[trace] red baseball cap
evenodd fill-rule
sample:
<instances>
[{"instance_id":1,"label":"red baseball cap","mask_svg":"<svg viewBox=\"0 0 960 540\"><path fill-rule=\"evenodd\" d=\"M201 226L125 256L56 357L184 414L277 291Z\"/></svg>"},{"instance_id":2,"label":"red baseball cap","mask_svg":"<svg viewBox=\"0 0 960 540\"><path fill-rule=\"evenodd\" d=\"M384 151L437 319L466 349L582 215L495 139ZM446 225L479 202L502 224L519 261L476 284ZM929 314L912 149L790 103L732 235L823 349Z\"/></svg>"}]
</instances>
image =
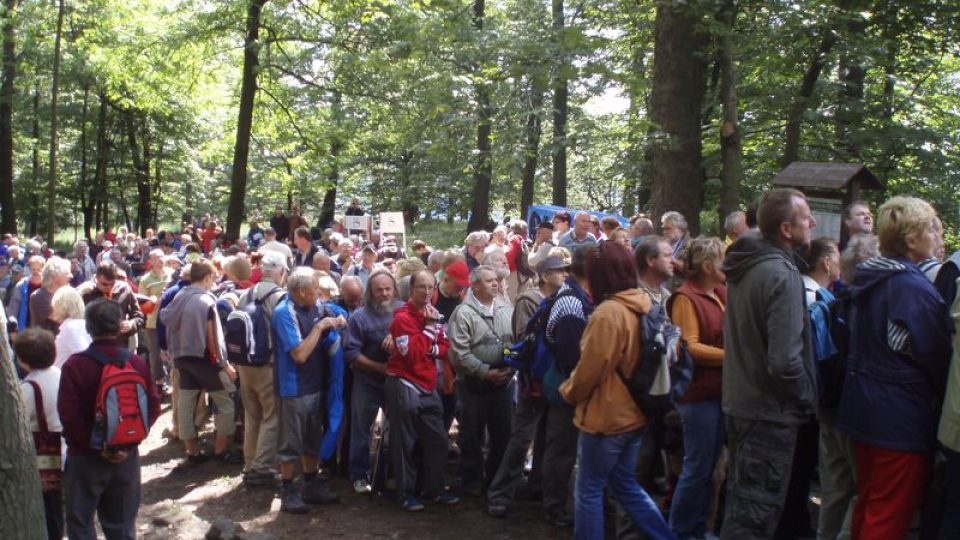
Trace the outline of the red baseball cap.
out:
<instances>
[{"instance_id":1,"label":"red baseball cap","mask_svg":"<svg viewBox=\"0 0 960 540\"><path fill-rule=\"evenodd\" d=\"M468 287L470 283L469 280L469 269L465 262L461 261L457 261L447 266L444 270L444 274L453 278L458 285L463 288Z\"/></svg>"}]
</instances>

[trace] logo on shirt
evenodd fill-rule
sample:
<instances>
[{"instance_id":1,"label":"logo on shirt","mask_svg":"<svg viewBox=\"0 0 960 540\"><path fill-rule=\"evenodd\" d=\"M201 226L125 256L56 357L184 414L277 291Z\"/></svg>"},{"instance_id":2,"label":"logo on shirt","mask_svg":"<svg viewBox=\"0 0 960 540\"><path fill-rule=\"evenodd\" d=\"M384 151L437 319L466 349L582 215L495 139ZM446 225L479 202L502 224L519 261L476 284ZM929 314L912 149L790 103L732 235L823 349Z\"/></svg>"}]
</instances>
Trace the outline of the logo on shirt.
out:
<instances>
[{"instance_id":1,"label":"logo on shirt","mask_svg":"<svg viewBox=\"0 0 960 540\"><path fill-rule=\"evenodd\" d=\"M395 343L397 349L402 356L406 356L409 351L409 336L404 335L396 338Z\"/></svg>"}]
</instances>

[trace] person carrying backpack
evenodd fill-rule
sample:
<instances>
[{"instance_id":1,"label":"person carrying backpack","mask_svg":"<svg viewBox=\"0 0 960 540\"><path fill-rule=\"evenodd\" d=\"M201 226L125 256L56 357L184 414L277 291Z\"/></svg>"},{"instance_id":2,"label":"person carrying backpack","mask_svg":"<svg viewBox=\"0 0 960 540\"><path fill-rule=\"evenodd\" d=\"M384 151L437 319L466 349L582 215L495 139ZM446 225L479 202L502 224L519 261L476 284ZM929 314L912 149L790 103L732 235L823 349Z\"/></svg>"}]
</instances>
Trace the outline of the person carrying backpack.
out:
<instances>
[{"instance_id":1,"label":"person carrying backpack","mask_svg":"<svg viewBox=\"0 0 960 540\"><path fill-rule=\"evenodd\" d=\"M542 384L528 369L520 375L520 396L514 416L513 430L502 460L488 490L487 498L488 502L487 513L494 517L505 517L514 497L514 493L522 478L522 471L529 447L542 421L547 404L542 392ZM541 332L545 329L552 298L563 284L567 276L570 263L570 256L551 255L544 258L536 267L539 278L539 288L526 291L517 297L513 318L514 338L520 341L531 332Z\"/></svg>"},{"instance_id":2,"label":"person carrying backpack","mask_svg":"<svg viewBox=\"0 0 960 540\"><path fill-rule=\"evenodd\" d=\"M609 486L613 497L623 506L637 526L650 538L656 540L675 538L655 502L638 483L635 474L637 456L647 419L634 400L618 372L631 374L640 361L641 341L640 317L652 308L649 296L637 288L637 269L631 254L619 245L604 242L586 261L586 275L593 298L598 305L589 320L581 341L581 359L568 380L561 385L560 392L567 401L576 406L574 423L580 431L578 446L578 468L575 491L574 539L590 540L604 537L604 489Z\"/></svg>"},{"instance_id":3,"label":"person carrying backpack","mask_svg":"<svg viewBox=\"0 0 960 540\"><path fill-rule=\"evenodd\" d=\"M276 306L285 294L283 287L288 271L286 259L278 253L267 251L261 259L262 278L258 284L244 291L239 300L239 309L228 317L226 336L228 358L238 366L239 390L244 409L243 482L250 486L275 485L280 477L276 467L279 430L278 406L274 380L274 352L271 320Z\"/></svg>"},{"instance_id":4,"label":"person carrying backpack","mask_svg":"<svg viewBox=\"0 0 960 540\"><path fill-rule=\"evenodd\" d=\"M99 300L87 305L86 312L87 329L93 339L92 345L85 351L72 355L63 366L57 401L59 414L68 448L66 467L64 476L67 536L72 539L93 540L97 538L94 514L98 519L107 540L136 538L135 522L141 497L140 468L138 445L160 414L160 400L147 363L127 350L125 339L121 340L121 323L125 315L123 308L114 300ZM102 396L111 393L115 395L120 421L117 437L130 433L136 434L127 440L105 440L104 433L108 426L98 423L98 410L105 402ZM118 374L125 383L111 384L108 373ZM125 419L131 420L140 425L127 425ZM141 409L144 397L147 410Z\"/></svg>"}]
</instances>

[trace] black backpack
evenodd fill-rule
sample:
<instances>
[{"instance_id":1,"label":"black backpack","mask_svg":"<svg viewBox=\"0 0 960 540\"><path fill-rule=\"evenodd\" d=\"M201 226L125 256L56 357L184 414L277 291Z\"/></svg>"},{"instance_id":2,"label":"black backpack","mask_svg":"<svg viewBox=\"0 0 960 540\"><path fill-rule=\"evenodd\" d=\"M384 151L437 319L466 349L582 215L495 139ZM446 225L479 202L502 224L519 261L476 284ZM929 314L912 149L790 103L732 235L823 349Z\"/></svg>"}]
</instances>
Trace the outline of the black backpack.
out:
<instances>
[{"instance_id":1,"label":"black backpack","mask_svg":"<svg viewBox=\"0 0 960 540\"><path fill-rule=\"evenodd\" d=\"M836 295L835 299L828 304L827 330L835 350L833 354L823 357L816 357L819 402L822 407L829 408L839 407L849 358L857 352L851 337L851 330L856 326L857 309L855 303L846 290Z\"/></svg>"},{"instance_id":2,"label":"black backpack","mask_svg":"<svg viewBox=\"0 0 960 540\"><path fill-rule=\"evenodd\" d=\"M616 373L627 388L639 409L650 419L661 418L674 408L676 403L686 392L693 377L693 360L681 336L680 329L669 321L664 307L654 303L649 312L640 316L641 344L640 358L632 374L625 376L619 368ZM666 372L662 371L662 366L668 366Z\"/></svg>"},{"instance_id":3,"label":"black backpack","mask_svg":"<svg viewBox=\"0 0 960 540\"><path fill-rule=\"evenodd\" d=\"M228 315L225 327L225 337L228 360L233 364L247 366L262 366L270 363L274 349L270 317L266 305L267 300L278 292L283 293L283 288L275 286L260 299L256 299L255 290L249 292L253 299L240 306Z\"/></svg>"}]
</instances>

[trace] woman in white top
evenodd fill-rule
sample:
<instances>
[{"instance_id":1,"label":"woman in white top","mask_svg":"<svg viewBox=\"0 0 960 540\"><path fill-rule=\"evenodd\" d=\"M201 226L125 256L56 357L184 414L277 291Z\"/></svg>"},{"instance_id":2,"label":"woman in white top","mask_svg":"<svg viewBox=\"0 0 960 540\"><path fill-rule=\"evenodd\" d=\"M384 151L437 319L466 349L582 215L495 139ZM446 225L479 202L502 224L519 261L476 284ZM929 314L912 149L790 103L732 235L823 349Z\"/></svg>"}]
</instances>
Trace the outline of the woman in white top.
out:
<instances>
[{"instance_id":1,"label":"woman in white top","mask_svg":"<svg viewBox=\"0 0 960 540\"><path fill-rule=\"evenodd\" d=\"M39 414L46 420L46 431L62 434L63 429L58 412L57 405L61 371L54 363L55 355L53 334L38 327L31 327L19 333L14 343L14 349L21 367L29 372L20 384L21 392L28 418L30 430L34 432L40 432ZM43 496L48 534L48 539L63 538L63 523L62 494L61 489L44 484ZM39 390L42 400L42 410L37 410L34 383ZM59 463L53 462L42 465L43 469L57 468ZM61 464L65 446L61 443Z\"/></svg>"},{"instance_id":2,"label":"woman in white top","mask_svg":"<svg viewBox=\"0 0 960 540\"><path fill-rule=\"evenodd\" d=\"M54 295L51 302L52 313L50 318L60 324L55 343L56 347L56 357L55 364L57 368L61 367L72 354L82 351L88 348L92 341L86 329L84 314L84 303L79 293L71 287L61 287Z\"/></svg>"}]
</instances>

